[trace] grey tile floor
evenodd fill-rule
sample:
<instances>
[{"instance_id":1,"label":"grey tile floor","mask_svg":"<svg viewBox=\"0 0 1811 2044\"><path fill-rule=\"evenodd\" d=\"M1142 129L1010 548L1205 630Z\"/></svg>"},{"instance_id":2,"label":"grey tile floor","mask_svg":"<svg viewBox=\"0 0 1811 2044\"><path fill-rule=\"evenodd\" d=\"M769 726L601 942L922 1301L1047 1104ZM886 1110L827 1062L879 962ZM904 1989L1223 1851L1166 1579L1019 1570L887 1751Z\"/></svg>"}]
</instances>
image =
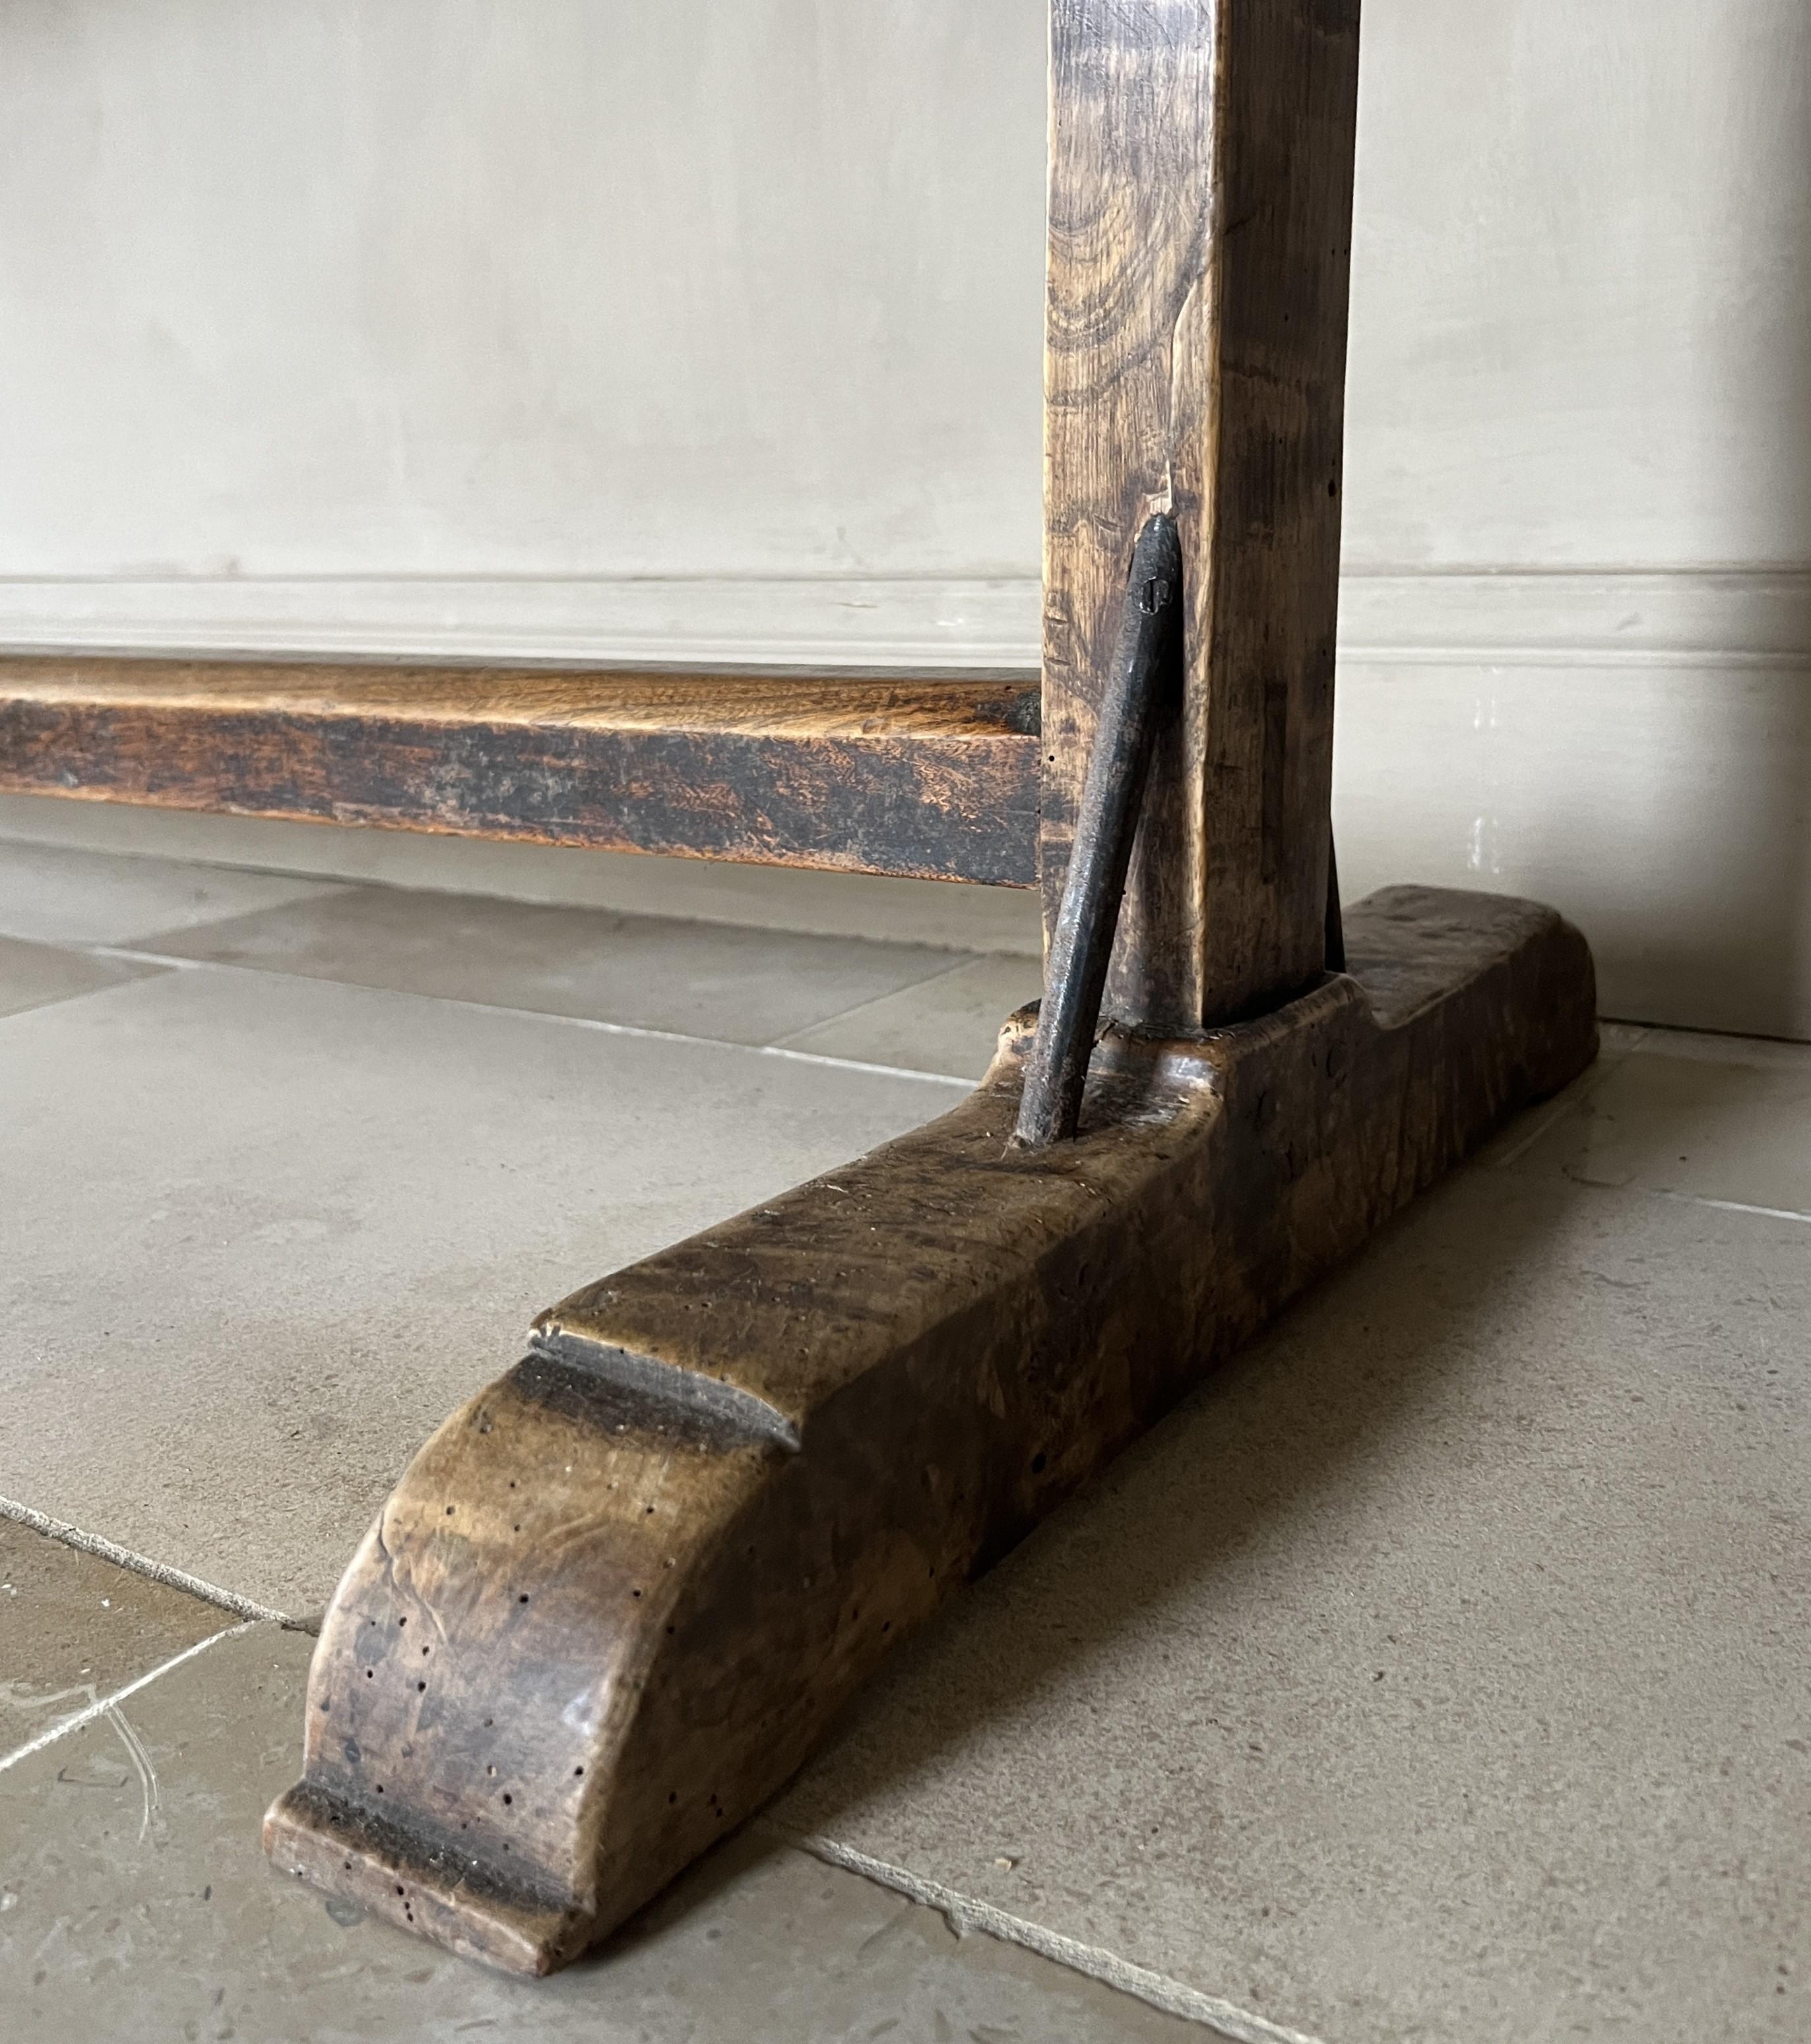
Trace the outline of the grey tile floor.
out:
<instances>
[{"instance_id":1,"label":"grey tile floor","mask_svg":"<svg viewBox=\"0 0 1811 2044\"><path fill-rule=\"evenodd\" d=\"M1806 1653L1811 1273L1811 1048L1616 1029L1594 1070L1403 1217L907 1649L770 1815L694 1870L596 1961L539 1986L500 1981L277 1881L257 1853L258 1813L294 1769L310 1619L403 1461L447 1408L506 1364L528 1313L563 1290L935 1114L984 1063L998 1018L1036 990L1033 962L931 944L916 900L897 943L789 932L782 880L748 927L640 915L618 878L607 908L526 908L87 851L0 843L0 2027L23 2038L651 2038L1133 2039L1212 2030L1252 2039L1801 2038L1811 2032L1811 1705Z\"/></svg>"}]
</instances>

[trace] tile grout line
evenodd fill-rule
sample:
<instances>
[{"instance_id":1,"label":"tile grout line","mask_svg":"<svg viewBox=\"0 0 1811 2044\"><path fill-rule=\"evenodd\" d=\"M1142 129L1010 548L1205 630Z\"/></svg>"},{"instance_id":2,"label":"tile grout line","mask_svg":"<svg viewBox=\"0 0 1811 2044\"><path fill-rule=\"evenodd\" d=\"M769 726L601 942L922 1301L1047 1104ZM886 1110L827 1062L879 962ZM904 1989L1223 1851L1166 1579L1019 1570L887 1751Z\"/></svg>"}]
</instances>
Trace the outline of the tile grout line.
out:
<instances>
[{"instance_id":1,"label":"tile grout line","mask_svg":"<svg viewBox=\"0 0 1811 2044\"><path fill-rule=\"evenodd\" d=\"M1594 1062L1589 1080L1571 1098L1554 1102L1552 1112L1544 1116L1515 1147L1501 1157L1491 1160L1486 1168L1500 1170L1508 1169L1554 1128L1586 1103L1608 1078L1617 1065L1640 1050L1649 1032L1644 1028L1634 1041L1622 1047L1611 1058L1605 1059L1601 1051Z\"/></svg>"},{"instance_id":2,"label":"tile grout line","mask_svg":"<svg viewBox=\"0 0 1811 2044\"><path fill-rule=\"evenodd\" d=\"M1543 1116L1514 1148L1486 1164L1487 1170L1507 1170L1558 1124L1587 1105L1623 1059L1640 1052L1656 1033L1664 1033L1658 1025L1642 1025L1632 1041L1625 1045L1610 1061L1600 1058L1587 1083L1571 1099L1555 1103L1552 1112ZM1632 1193L1643 1197L1811 1225L1811 1212L1721 1198L1668 1188L1626 1184L1617 1185L1575 1177L1562 1168L1562 1174L1575 1184Z\"/></svg>"},{"instance_id":3,"label":"tile grout line","mask_svg":"<svg viewBox=\"0 0 1811 2044\"><path fill-rule=\"evenodd\" d=\"M176 970L292 979L430 1001L479 1012L505 1015L625 1037L781 1059L848 1072L976 1090L979 1082L970 1078L847 1058L792 1048L784 1039L771 1044L753 1045L546 1011L371 986L368 982L283 973L279 970L153 953L125 946L67 943L56 947ZM1508 1170L1555 1126L1587 1104L1619 1062L1640 1051L1661 1025L1639 1025L1636 1036L1592 1073L1590 1083L1571 1099L1557 1102L1509 1151L1482 1163L1486 1170ZM1811 1213L1659 1189L1632 1187L1626 1189L1705 1208L1811 1224ZM180 1585L230 1608L239 1608L231 1594L184 1580ZM886 994L790 1033L802 1034L896 997ZM911 992L962 970L974 960L967 960L897 992ZM161 1566L128 1557L121 1565L153 1573ZM12 1516L6 1500L0 1498L0 1516Z\"/></svg>"},{"instance_id":4,"label":"tile grout line","mask_svg":"<svg viewBox=\"0 0 1811 2044\"><path fill-rule=\"evenodd\" d=\"M1318 2040L1097 1947L1080 1942L821 1835L794 1833L759 1819L756 1829L827 1864L860 1876L944 1915L958 1937L971 1928L1019 1946L1168 2013L1214 2028L1236 2044L1320 2044Z\"/></svg>"},{"instance_id":5,"label":"tile grout line","mask_svg":"<svg viewBox=\"0 0 1811 2044\"><path fill-rule=\"evenodd\" d=\"M1755 1031L1721 1028L1683 1024L1639 1021L1603 1012L1598 1017L1600 1023L1640 1031L1644 1036L1705 1038L1801 1050L1811 1044L1811 1038Z\"/></svg>"},{"instance_id":6,"label":"tile grout line","mask_svg":"<svg viewBox=\"0 0 1811 2044\"><path fill-rule=\"evenodd\" d=\"M966 970L976 961L969 957L906 986L857 1002L848 1008L792 1031L775 1041L774 1048L790 1048L798 1039L866 1012L908 993L917 993Z\"/></svg>"},{"instance_id":7,"label":"tile grout line","mask_svg":"<svg viewBox=\"0 0 1811 2044\"><path fill-rule=\"evenodd\" d=\"M535 894L499 893L373 875L342 875L279 865L218 862L184 854L147 852L15 836L0 822L0 853L7 849L72 851L83 855L201 867L210 873L288 880L323 896L369 890L535 909L552 909L636 921L660 921L729 932L746 932L884 947L903 947L959 952L966 960L1003 956L1040 962L1043 948L1013 948L1013 941L965 942L958 935L875 936L861 930L748 920L732 914L694 912L675 907L632 907ZM174 930L169 928L148 935L186 933L303 904L309 897L304 893L290 903L270 904L270 909L238 909ZM80 940L59 939L22 939L71 947ZM833 877L864 878L885 876L838 874Z\"/></svg>"},{"instance_id":8,"label":"tile grout line","mask_svg":"<svg viewBox=\"0 0 1811 2044\"><path fill-rule=\"evenodd\" d=\"M222 1642L246 1634L263 1621L247 1619L190 1646L129 1683L49 1727L11 1752L0 1756L0 1774L4 1773L87 1724L114 1712L121 1704L167 1673Z\"/></svg>"},{"instance_id":9,"label":"tile grout line","mask_svg":"<svg viewBox=\"0 0 1811 2044\"><path fill-rule=\"evenodd\" d=\"M142 1577L192 1595L248 1622L274 1622L291 1627L297 1623L289 1616L175 1568L52 1517L19 1501L0 1495L0 1518L28 1527L79 1551L111 1562Z\"/></svg>"},{"instance_id":10,"label":"tile grout line","mask_svg":"<svg viewBox=\"0 0 1811 2044\"><path fill-rule=\"evenodd\" d=\"M1634 1188L1638 1190L1648 1191L1653 1196L1684 1204L1690 1204L1718 1210L1783 1220L1811 1225L1811 1212L1779 1208L1680 1192L1667 1189Z\"/></svg>"},{"instance_id":11,"label":"tile grout line","mask_svg":"<svg viewBox=\"0 0 1811 2044\"><path fill-rule=\"evenodd\" d=\"M376 986L361 981L283 972L278 969L213 960L191 959L121 945L68 945L63 948L180 970L232 974L350 988L369 993L390 993L480 1012L504 1015L631 1038L777 1058L859 1073L973 1090L977 1082L966 1077L851 1059L786 1047L783 1043L751 1044L557 1012Z\"/></svg>"},{"instance_id":12,"label":"tile grout line","mask_svg":"<svg viewBox=\"0 0 1811 2044\"><path fill-rule=\"evenodd\" d=\"M975 1090L979 1082L972 1078L847 1058L793 1049L778 1043L757 1047L716 1046L719 1047L752 1049L756 1055L871 1075L916 1080L936 1085L959 1087L967 1093ZM680 1038L679 1041L711 1043L714 1040Z\"/></svg>"}]
</instances>

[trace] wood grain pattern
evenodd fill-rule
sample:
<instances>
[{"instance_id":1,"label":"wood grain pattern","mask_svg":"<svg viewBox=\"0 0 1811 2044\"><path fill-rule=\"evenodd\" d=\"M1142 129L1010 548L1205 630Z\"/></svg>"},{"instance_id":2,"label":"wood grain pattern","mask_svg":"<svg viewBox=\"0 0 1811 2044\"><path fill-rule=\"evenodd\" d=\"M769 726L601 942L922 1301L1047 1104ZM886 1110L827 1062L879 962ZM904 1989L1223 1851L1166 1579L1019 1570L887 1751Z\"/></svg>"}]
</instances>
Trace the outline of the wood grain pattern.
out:
<instances>
[{"instance_id":1,"label":"wood grain pattern","mask_svg":"<svg viewBox=\"0 0 1811 2044\"><path fill-rule=\"evenodd\" d=\"M1096 1052L1077 1139L1032 1153L1010 1147L1032 1016L1014 1017L982 1088L932 1125L577 1293L540 1317L531 1354L446 1422L404 1475L335 1594L311 1670L303 1780L271 1808L265 1838L277 1865L459 1950L521 1972L547 1972L594 1942L776 1790L890 1649L1317 1276L1521 1106L1575 1077L1595 1051L1592 967L1583 940L1549 909L1500 897L1398 888L1350 912L1352 969L1267 1016L1178 1043L1109 1034Z\"/></svg>"},{"instance_id":2,"label":"wood grain pattern","mask_svg":"<svg viewBox=\"0 0 1811 2044\"><path fill-rule=\"evenodd\" d=\"M550 1971L596 1942L777 1789L890 1649L1311 1281L1522 1105L1567 1083L1595 1054L1594 977L1584 940L1550 909L1501 897L1397 888L1350 912L1344 973L1328 974L1328 795L1356 0L1056 0L1054 10L1041 876L1051 914L1060 895L1134 535L1152 512L1173 510L1182 532L1188 674L1148 796L1112 988L1122 1023L1094 1046L1074 1139L1030 1150L1013 1142L1035 1015L1013 1017L984 1085L953 1113L817 1181L577 1292L537 1319L528 1357L443 1425L405 1473L334 1596L311 1670L303 1777L265 1819L276 1865L461 1951L526 1973Z\"/></svg>"},{"instance_id":3,"label":"wood grain pattern","mask_svg":"<svg viewBox=\"0 0 1811 2044\"><path fill-rule=\"evenodd\" d=\"M592 847L1022 886L1035 878L1037 687L1028 680L863 680L794 675L708 675L82 659L0 659L0 789Z\"/></svg>"},{"instance_id":4,"label":"wood grain pattern","mask_svg":"<svg viewBox=\"0 0 1811 2044\"><path fill-rule=\"evenodd\" d=\"M1173 511L1183 534L1188 673L1181 717L1160 742L1108 993L1111 1009L1156 1031L1185 1031L1274 1004L1313 978L1324 951L1344 375L1357 52L1357 0L1055 0L1052 10L1048 286L1047 299L1042 881L1048 930L1054 921L1133 536L1152 511Z\"/></svg>"}]
</instances>

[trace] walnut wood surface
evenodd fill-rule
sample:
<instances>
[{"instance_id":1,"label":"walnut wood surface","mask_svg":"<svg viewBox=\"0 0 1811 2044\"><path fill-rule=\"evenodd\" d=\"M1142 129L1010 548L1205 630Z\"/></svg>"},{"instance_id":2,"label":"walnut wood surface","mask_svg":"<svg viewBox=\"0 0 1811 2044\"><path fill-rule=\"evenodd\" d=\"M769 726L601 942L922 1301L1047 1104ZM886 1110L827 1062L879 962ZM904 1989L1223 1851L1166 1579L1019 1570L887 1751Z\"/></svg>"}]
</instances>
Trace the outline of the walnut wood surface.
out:
<instances>
[{"instance_id":1,"label":"walnut wood surface","mask_svg":"<svg viewBox=\"0 0 1811 2044\"><path fill-rule=\"evenodd\" d=\"M0 660L0 790L62 793L266 816L394 826L508 839L1025 886L1033 882L1036 825L1036 686L1028 680L839 679L795 675L703 675L81 659Z\"/></svg>"},{"instance_id":2,"label":"walnut wood surface","mask_svg":"<svg viewBox=\"0 0 1811 2044\"><path fill-rule=\"evenodd\" d=\"M535 1351L446 1423L410 1466L352 1564L327 1614L310 1677L304 1778L269 1813L265 1838L276 1864L469 1954L525 1973L549 1970L593 1943L777 1789L888 1650L1312 1280L1516 1109L1575 1076L1595 1051L1592 968L1583 940L1549 909L1500 897L1397 888L1353 909L1347 926L1354 977L1328 977L1277 1012L1182 1043L1109 1035L1094 1058L1079 1139L1030 1154L1010 1147L1031 1018L1014 1017L983 1087L952 1114L850 1165L577 1293L540 1318Z\"/></svg>"},{"instance_id":3,"label":"walnut wood surface","mask_svg":"<svg viewBox=\"0 0 1811 2044\"><path fill-rule=\"evenodd\" d=\"M1160 743L1108 994L1110 1008L1155 1030L1180 1032L1275 1003L1313 978L1324 950L1346 315L1357 56L1356 0L1053 0L1046 360L1043 878L1047 929L1054 923L1131 544L1150 512L1173 510L1182 533L1188 613L1186 692L1180 720Z\"/></svg>"}]
</instances>

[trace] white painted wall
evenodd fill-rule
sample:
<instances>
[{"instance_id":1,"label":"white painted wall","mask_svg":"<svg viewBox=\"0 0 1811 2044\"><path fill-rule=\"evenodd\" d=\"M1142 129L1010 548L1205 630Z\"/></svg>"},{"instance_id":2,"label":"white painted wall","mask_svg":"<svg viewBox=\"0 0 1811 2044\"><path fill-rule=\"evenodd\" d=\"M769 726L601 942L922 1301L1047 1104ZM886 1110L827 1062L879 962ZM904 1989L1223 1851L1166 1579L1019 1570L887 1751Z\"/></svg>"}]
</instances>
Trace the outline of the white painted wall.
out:
<instances>
[{"instance_id":1,"label":"white painted wall","mask_svg":"<svg viewBox=\"0 0 1811 2044\"><path fill-rule=\"evenodd\" d=\"M906 577L968 583L1036 572L1041 341L1042 0L923 6L890 0L11 0L0 13L0 567L13 577L11 636L49 637L79 621L124 642L480 646L560 654L792 636L848 637ZM906 602L910 644L924 638L938 607ZM879 594L805 587L821 577L875 580Z\"/></svg>"},{"instance_id":2,"label":"white painted wall","mask_svg":"<svg viewBox=\"0 0 1811 2044\"><path fill-rule=\"evenodd\" d=\"M1811 9L1804 0L1368 1L1362 98L1348 448L1347 562L1336 813L1351 885L1409 872L1540 894L1565 907L1591 935L1611 1012L1767 1033L1811 1033Z\"/></svg>"},{"instance_id":3,"label":"white painted wall","mask_svg":"<svg viewBox=\"0 0 1811 2044\"><path fill-rule=\"evenodd\" d=\"M1036 655L1044 0L10 0L0 38L0 640L27 644L1012 665ZM1350 401L1338 823L1349 886L1416 876L1543 893L1594 937L1611 1012L1704 1025L1811 1035L1811 9L1804 0L1367 0Z\"/></svg>"}]
</instances>

